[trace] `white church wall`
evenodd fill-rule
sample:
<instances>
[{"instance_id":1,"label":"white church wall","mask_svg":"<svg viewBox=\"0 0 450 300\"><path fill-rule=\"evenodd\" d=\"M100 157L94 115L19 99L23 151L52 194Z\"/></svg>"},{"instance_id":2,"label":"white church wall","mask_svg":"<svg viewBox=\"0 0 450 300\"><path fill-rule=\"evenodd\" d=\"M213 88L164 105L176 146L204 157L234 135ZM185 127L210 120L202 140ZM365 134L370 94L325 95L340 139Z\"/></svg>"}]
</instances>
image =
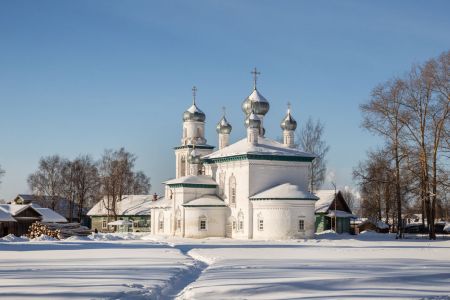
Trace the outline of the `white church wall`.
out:
<instances>
[{"instance_id":1,"label":"white church wall","mask_svg":"<svg viewBox=\"0 0 450 300\"><path fill-rule=\"evenodd\" d=\"M231 224L232 228L231 234L233 238L244 239L248 239L252 237L252 227L251 204L248 199L249 195L249 160L237 160L233 161L224 162L209 166L208 170L219 185L218 190L219 195L231 209L227 218L231 217L235 224ZM231 203L230 178L233 176L236 183L236 195L235 204ZM243 216L243 222L241 227L238 218L240 214ZM223 178L223 183L221 182Z\"/></svg>"},{"instance_id":2,"label":"white church wall","mask_svg":"<svg viewBox=\"0 0 450 300\"><path fill-rule=\"evenodd\" d=\"M253 201L253 238L265 240L276 239L310 238L314 237L314 222L315 224L314 207L315 201L307 200L261 200L257 201ZM299 228L300 220L303 220L303 229ZM262 219L262 225L260 222Z\"/></svg>"},{"instance_id":3,"label":"white church wall","mask_svg":"<svg viewBox=\"0 0 450 300\"><path fill-rule=\"evenodd\" d=\"M249 192L250 196L268 189L280 184L289 183L300 186L300 188L306 191L308 190L308 167L310 163L302 162L269 161L256 160L251 160L250 169L249 179L250 177Z\"/></svg>"},{"instance_id":4,"label":"white church wall","mask_svg":"<svg viewBox=\"0 0 450 300\"><path fill-rule=\"evenodd\" d=\"M225 226L228 207L185 207L185 237L193 238L216 237L225 237ZM201 221L205 221L205 227L201 229Z\"/></svg>"}]
</instances>

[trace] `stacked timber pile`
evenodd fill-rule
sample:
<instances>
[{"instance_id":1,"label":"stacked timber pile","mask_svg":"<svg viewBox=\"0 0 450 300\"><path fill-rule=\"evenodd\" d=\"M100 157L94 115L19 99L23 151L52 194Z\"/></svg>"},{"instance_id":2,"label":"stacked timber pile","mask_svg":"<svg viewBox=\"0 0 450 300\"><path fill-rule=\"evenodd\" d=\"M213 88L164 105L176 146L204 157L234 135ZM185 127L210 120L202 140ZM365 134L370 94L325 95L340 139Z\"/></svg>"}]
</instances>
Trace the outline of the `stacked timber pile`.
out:
<instances>
[{"instance_id":1,"label":"stacked timber pile","mask_svg":"<svg viewBox=\"0 0 450 300\"><path fill-rule=\"evenodd\" d=\"M82 226L78 223L47 223L35 222L30 226L28 234L28 238L34 238L38 237L42 235L47 235L47 236L59 239L64 239L73 236L89 236L92 232L88 227Z\"/></svg>"}]
</instances>

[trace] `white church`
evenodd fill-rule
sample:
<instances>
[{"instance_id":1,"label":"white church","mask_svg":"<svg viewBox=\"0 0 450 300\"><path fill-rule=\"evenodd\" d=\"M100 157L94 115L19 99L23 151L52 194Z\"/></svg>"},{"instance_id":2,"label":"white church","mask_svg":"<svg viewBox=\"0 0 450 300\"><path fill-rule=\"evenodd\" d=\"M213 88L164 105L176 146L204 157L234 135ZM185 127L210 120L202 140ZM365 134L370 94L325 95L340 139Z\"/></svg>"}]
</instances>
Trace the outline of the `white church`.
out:
<instances>
[{"instance_id":1,"label":"white church","mask_svg":"<svg viewBox=\"0 0 450 300\"><path fill-rule=\"evenodd\" d=\"M165 195L151 204L151 232L155 234L194 238L215 237L226 237L240 239L273 239L308 238L313 237L315 230L315 203L318 198L308 191L308 173L314 155L303 152L294 147L294 134L297 124L292 116L289 108L281 123L283 143L267 138L264 126L264 119L270 108L269 101L257 90L256 81L258 73L256 69L252 72L254 76L254 87L252 93L242 102L242 109L244 113L247 136L233 144L229 144L232 127L224 115L217 125L218 141L218 149L208 144L205 138L205 113L196 105L196 89L193 87L193 104L183 113L183 125L181 145L175 148L176 166L176 177L165 182Z\"/></svg>"}]
</instances>

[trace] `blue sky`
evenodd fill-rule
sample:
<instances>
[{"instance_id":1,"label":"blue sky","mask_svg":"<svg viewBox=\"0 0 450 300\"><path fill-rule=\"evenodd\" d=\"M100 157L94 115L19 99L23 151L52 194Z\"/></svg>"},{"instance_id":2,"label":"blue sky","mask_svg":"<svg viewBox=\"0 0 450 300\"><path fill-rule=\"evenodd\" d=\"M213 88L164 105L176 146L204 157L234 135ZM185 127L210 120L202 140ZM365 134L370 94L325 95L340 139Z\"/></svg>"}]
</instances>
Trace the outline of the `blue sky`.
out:
<instances>
[{"instance_id":1,"label":"blue sky","mask_svg":"<svg viewBox=\"0 0 450 300\"><path fill-rule=\"evenodd\" d=\"M450 48L450 1L157 1L0 1L0 164L7 172L0 187L0 199L10 199L16 194L28 191L26 177L37 168L39 157L55 154L70 158L86 153L98 159L104 149L124 147L138 156L137 167L151 177L154 192L163 190L160 182L174 175L174 156L172 148L180 143L182 113L191 103L191 86L198 86L198 105L207 115L207 138L210 144L218 144L214 126L220 118L222 106L226 105L228 118L233 125L232 142L245 135L240 104L252 89L251 69L256 66L261 72L258 88L270 101L271 108L265 120L268 137L281 137L279 123L285 113L287 101L291 102L294 116L300 124L310 116L321 119L326 125L325 137L331 148L328 158L329 169L336 173L338 186L352 185L351 170L364 157L366 150L377 145L380 141L360 128L361 116L358 106L369 98L371 89L379 83L407 71L413 63L420 63Z\"/></svg>"}]
</instances>

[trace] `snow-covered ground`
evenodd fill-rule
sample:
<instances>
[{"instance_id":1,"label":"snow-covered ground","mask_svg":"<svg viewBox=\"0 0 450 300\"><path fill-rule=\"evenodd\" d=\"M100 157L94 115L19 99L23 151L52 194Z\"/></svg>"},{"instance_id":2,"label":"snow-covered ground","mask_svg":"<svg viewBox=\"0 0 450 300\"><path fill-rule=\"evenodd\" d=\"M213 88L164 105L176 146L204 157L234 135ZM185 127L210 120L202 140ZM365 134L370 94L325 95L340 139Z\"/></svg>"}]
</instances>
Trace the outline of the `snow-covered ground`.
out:
<instances>
[{"instance_id":1,"label":"snow-covered ground","mask_svg":"<svg viewBox=\"0 0 450 300\"><path fill-rule=\"evenodd\" d=\"M176 297L180 299L337 299L377 298L416 299L450 299L450 240L431 241L410 239L397 242L392 236L367 233L356 237L324 234L313 240L279 241L240 241L225 239L206 239L200 240L152 237L147 235L100 235L82 240L50 241L0 240L0 298L33 299L37 298L86 299L168 299Z\"/></svg>"}]
</instances>

